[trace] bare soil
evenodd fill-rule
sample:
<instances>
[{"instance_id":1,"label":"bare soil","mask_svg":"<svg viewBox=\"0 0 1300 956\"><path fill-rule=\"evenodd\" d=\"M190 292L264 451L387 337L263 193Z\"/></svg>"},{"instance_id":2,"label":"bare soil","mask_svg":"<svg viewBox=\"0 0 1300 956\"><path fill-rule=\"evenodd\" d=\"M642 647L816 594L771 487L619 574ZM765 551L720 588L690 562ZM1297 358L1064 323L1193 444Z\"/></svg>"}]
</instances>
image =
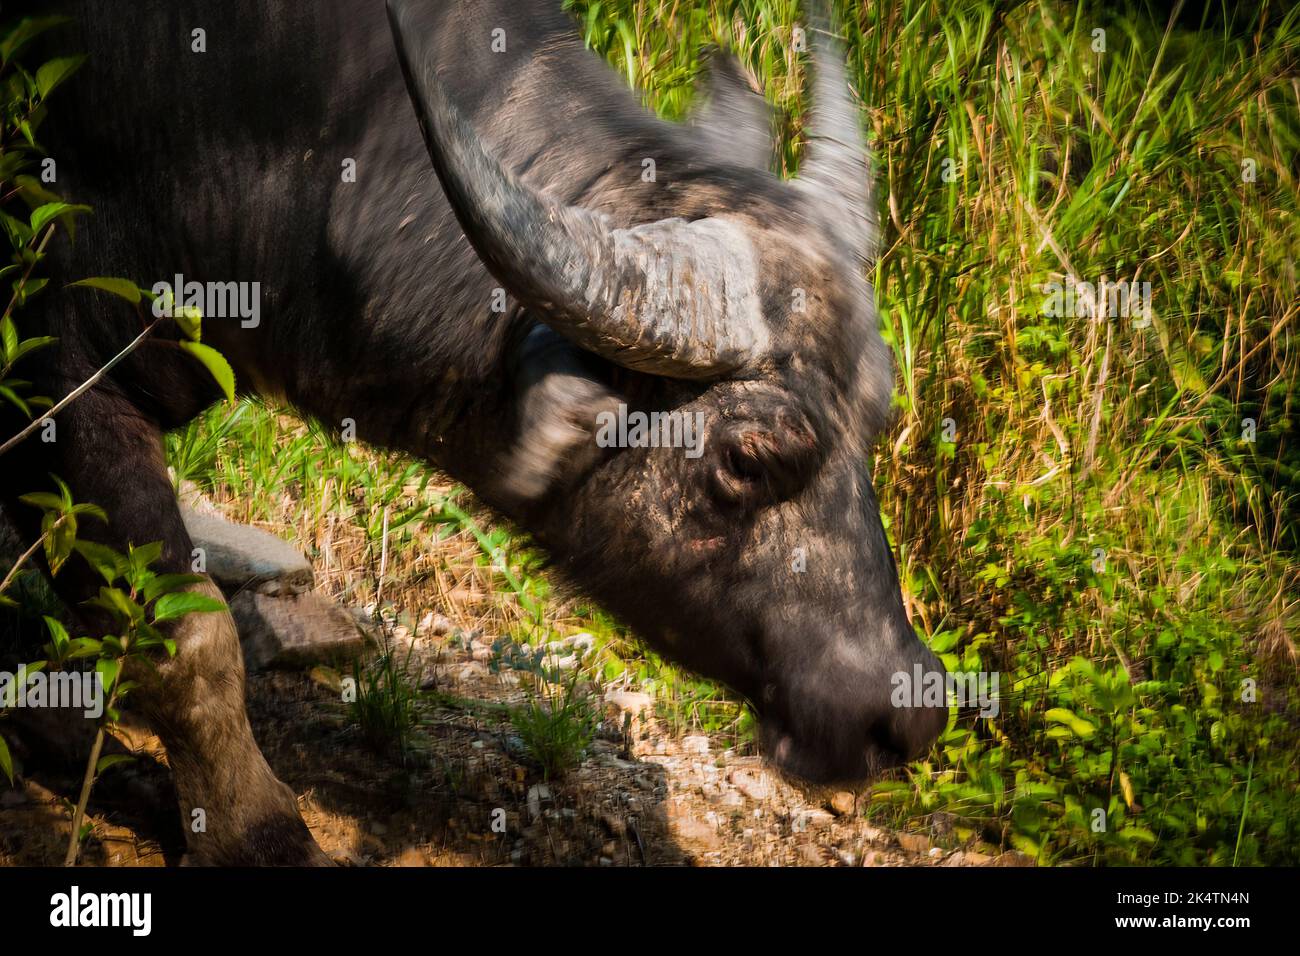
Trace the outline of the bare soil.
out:
<instances>
[{"instance_id":1,"label":"bare soil","mask_svg":"<svg viewBox=\"0 0 1300 956\"><path fill-rule=\"evenodd\" d=\"M274 770L296 791L305 821L322 847L340 866L539 866L1015 865L1019 855L944 848L925 834L891 832L871 825L849 793L810 795L769 772L758 757L729 754L704 735L668 736L649 718L635 721L636 733L598 735L581 764L557 780L547 780L519 749L503 707L525 697L512 673L493 673L473 651L439 638L414 638L425 645L442 704L423 717L419 747L405 760L375 753L350 722L329 673L272 672L249 678L249 709L255 733ZM89 865L154 866L178 863L184 840L158 739L130 724L114 734L119 745L138 759L105 772L92 802L92 831L85 844L82 862ZM32 763L19 788L0 795L0 866L61 864L70 824L65 802L76 794L75 766L53 768L19 734L16 751Z\"/></svg>"}]
</instances>

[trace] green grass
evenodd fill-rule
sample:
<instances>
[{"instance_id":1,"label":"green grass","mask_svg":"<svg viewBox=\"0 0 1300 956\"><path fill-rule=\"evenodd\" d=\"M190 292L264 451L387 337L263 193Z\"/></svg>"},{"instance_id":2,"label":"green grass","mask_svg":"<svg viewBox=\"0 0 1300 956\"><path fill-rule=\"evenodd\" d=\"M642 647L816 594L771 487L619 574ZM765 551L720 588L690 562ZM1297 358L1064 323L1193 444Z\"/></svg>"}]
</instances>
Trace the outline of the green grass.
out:
<instances>
[{"instance_id":1,"label":"green grass","mask_svg":"<svg viewBox=\"0 0 1300 956\"><path fill-rule=\"evenodd\" d=\"M881 253L873 271L882 328L898 363L897 416L878 446L877 485L913 620L950 667L1001 672L1002 712L992 720L958 713L932 756L874 788L870 814L892 825L923 828L945 814L953 839L1019 848L1045 862L1245 865L1300 862L1300 707L1296 695L1297 563L1296 286L1300 14L1276 3L1171 19L1162 5L902 1L852 4L843 23L880 175ZM512 637L538 643L579 627L598 637L588 677L653 687L670 729L729 733L742 748L753 742L747 716L728 695L641 650L598 609L557 600L528 545L477 515L464 493L432 484L423 469L397 456L364 457L253 405L232 421L217 411L169 442L181 471L270 521L291 497L301 540L316 541L329 521L344 522L377 557L386 535L390 561L454 536L491 579ZM781 111L782 170L798 167L804 64L788 47L796 4L753 0L705 5L660 0L570 3L586 37L665 116L687 111L703 45L734 47ZM1042 284L1067 278L1151 281L1152 321L1045 316ZM405 566L417 588L419 560Z\"/></svg>"},{"instance_id":2,"label":"green grass","mask_svg":"<svg viewBox=\"0 0 1300 956\"><path fill-rule=\"evenodd\" d=\"M574 692L573 684L569 684L546 701L532 700L511 711L510 719L528 755L541 769L545 780L558 778L581 763L594 737L598 718L597 712L589 701Z\"/></svg>"},{"instance_id":3,"label":"green grass","mask_svg":"<svg viewBox=\"0 0 1300 956\"><path fill-rule=\"evenodd\" d=\"M391 754L405 764L410 755L418 721L418 707L420 695L409 667L409 654L401 655L389 645L372 661L354 664L351 676L351 686L344 688L349 717L357 727L369 746L377 752Z\"/></svg>"}]
</instances>

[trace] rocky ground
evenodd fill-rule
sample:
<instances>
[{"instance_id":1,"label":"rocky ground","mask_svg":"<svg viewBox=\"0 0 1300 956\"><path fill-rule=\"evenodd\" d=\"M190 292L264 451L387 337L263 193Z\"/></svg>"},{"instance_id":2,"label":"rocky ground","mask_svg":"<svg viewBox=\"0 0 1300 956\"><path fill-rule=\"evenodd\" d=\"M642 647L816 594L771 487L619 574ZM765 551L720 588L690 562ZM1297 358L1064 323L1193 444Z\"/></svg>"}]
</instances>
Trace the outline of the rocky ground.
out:
<instances>
[{"instance_id":1,"label":"rocky ground","mask_svg":"<svg viewBox=\"0 0 1300 956\"><path fill-rule=\"evenodd\" d=\"M200 503L186 518L196 542L207 545L213 574L226 592L240 625L249 669L248 703L255 734L275 771L296 791L304 818L321 846L338 864L351 866L646 865L770 866L1020 865L1026 858L987 846L958 848L937 819L928 833L893 833L868 822L864 798L847 792L806 793L769 772L757 756L734 753L724 740L701 734L673 735L655 718L655 700L632 687L573 682L570 689L599 719L597 732L579 765L550 780L524 746L508 713L547 690L535 668L515 667L520 649L430 609L411 627L342 606L314 589L318 583L309 563L281 541L222 521L214 508ZM106 771L96 788L82 862L94 865L166 865L180 860L183 837L160 742L129 720L115 731L109 752L130 752L136 759ZM85 747L63 729L13 722L6 728L20 771L18 787L0 790L0 866L61 864ZM422 691L406 755L367 742L349 713L341 692L353 659L371 656L386 646ZM576 634L547 651L551 675L576 674L591 642Z\"/></svg>"},{"instance_id":2,"label":"rocky ground","mask_svg":"<svg viewBox=\"0 0 1300 956\"><path fill-rule=\"evenodd\" d=\"M248 698L255 732L275 771L296 790L304 817L322 848L340 864L362 866L597 865L798 865L803 866L1018 865L1020 856L945 848L942 838L879 829L863 819L860 802L847 792L809 796L767 771L759 758L722 752L703 734L672 739L648 719L631 741L611 731L596 739L582 764L558 780L544 781L531 763L514 752L513 728L496 709L522 696L510 673L492 675L471 647L453 647L446 638L432 637L424 642L435 662L439 690L457 703L433 707L423 716L425 744L407 763L374 754L351 726L329 674L275 671L252 676ZM138 761L105 774L92 805L94 826L83 861L103 865L161 865L178 860L183 844L161 746L153 735L130 725L116 735ZM36 754L20 788L0 794L0 865L55 865L62 859L69 823L64 799L76 793L76 774L49 769ZM611 694L609 713L642 706L640 694Z\"/></svg>"}]
</instances>

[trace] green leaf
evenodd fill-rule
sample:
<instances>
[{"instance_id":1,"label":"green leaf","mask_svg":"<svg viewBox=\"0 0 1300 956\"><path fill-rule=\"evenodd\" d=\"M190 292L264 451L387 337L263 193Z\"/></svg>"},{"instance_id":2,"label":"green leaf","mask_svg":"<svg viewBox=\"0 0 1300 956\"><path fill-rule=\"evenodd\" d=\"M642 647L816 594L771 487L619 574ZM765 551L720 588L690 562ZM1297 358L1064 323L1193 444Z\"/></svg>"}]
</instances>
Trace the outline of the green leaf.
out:
<instances>
[{"instance_id":1,"label":"green leaf","mask_svg":"<svg viewBox=\"0 0 1300 956\"><path fill-rule=\"evenodd\" d=\"M72 75L88 59L84 54L67 57L57 58L42 65L37 71L35 81L38 93L41 99L45 98L59 85Z\"/></svg>"},{"instance_id":2,"label":"green leaf","mask_svg":"<svg viewBox=\"0 0 1300 956\"><path fill-rule=\"evenodd\" d=\"M17 347L12 354L12 361L17 362L26 355L41 348L44 348L54 344L58 341L57 337L47 336L41 336L26 339L18 343Z\"/></svg>"},{"instance_id":3,"label":"green leaf","mask_svg":"<svg viewBox=\"0 0 1300 956\"><path fill-rule=\"evenodd\" d=\"M19 500L26 504L39 508L46 511L62 512L64 505L63 500L56 494L45 492L37 492L19 496Z\"/></svg>"},{"instance_id":4,"label":"green leaf","mask_svg":"<svg viewBox=\"0 0 1300 956\"><path fill-rule=\"evenodd\" d=\"M224 610L226 605L220 601L202 594L187 591L166 594L159 598L154 607L153 623L156 624L178 618L188 613L211 612Z\"/></svg>"},{"instance_id":5,"label":"green leaf","mask_svg":"<svg viewBox=\"0 0 1300 956\"><path fill-rule=\"evenodd\" d=\"M141 590L141 594L146 602L151 601L163 594L179 590L193 584L201 583L206 580L203 576L191 574L165 574L156 577L145 584Z\"/></svg>"},{"instance_id":6,"label":"green leaf","mask_svg":"<svg viewBox=\"0 0 1300 956\"><path fill-rule=\"evenodd\" d=\"M30 41L47 30L65 23L71 23L72 19L66 16L50 16L48 17L28 18L21 21L17 26L10 30L7 36L0 43L0 61L6 63Z\"/></svg>"},{"instance_id":7,"label":"green leaf","mask_svg":"<svg viewBox=\"0 0 1300 956\"><path fill-rule=\"evenodd\" d=\"M202 316L197 310L187 307L174 312L174 318L182 333L192 342L199 342L201 338L201 326Z\"/></svg>"},{"instance_id":8,"label":"green leaf","mask_svg":"<svg viewBox=\"0 0 1300 956\"><path fill-rule=\"evenodd\" d=\"M73 546L74 550L82 556L104 579L106 583L110 584L120 576L125 566L125 559L111 548L97 543L85 540L77 540Z\"/></svg>"},{"instance_id":9,"label":"green leaf","mask_svg":"<svg viewBox=\"0 0 1300 956\"><path fill-rule=\"evenodd\" d=\"M95 606L100 607L112 614L120 621L134 623L143 620L143 609L138 605L124 592L118 588L101 587L97 597L88 602Z\"/></svg>"},{"instance_id":10,"label":"green leaf","mask_svg":"<svg viewBox=\"0 0 1300 956\"><path fill-rule=\"evenodd\" d=\"M88 503L81 503L73 505L67 509L67 513L73 515L88 515L102 521L107 522L107 514L103 509L96 505Z\"/></svg>"},{"instance_id":11,"label":"green leaf","mask_svg":"<svg viewBox=\"0 0 1300 956\"><path fill-rule=\"evenodd\" d=\"M9 315L5 315L0 320L0 346L6 359L14 355L18 347L18 333Z\"/></svg>"},{"instance_id":12,"label":"green leaf","mask_svg":"<svg viewBox=\"0 0 1300 956\"><path fill-rule=\"evenodd\" d=\"M12 759L7 743L2 735L0 738L0 771L3 771L11 786L14 784L14 777Z\"/></svg>"},{"instance_id":13,"label":"green leaf","mask_svg":"<svg viewBox=\"0 0 1300 956\"><path fill-rule=\"evenodd\" d=\"M134 304L138 304L141 300L141 292L134 282L126 279L105 277L92 277L72 282L69 286L79 286L91 288L107 292Z\"/></svg>"},{"instance_id":14,"label":"green leaf","mask_svg":"<svg viewBox=\"0 0 1300 956\"><path fill-rule=\"evenodd\" d=\"M64 659L68 661L98 656L103 644L98 640L86 637L71 639Z\"/></svg>"},{"instance_id":15,"label":"green leaf","mask_svg":"<svg viewBox=\"0 0 1300 956\"><path fill-rule=\"evenodd\" d=\"M128 565L133 576L138 575L147 570L149 566L155 563L161 558L163 546L161 542L153 542L142 546L129 548Z\"/></svg>"},{"instance_id":16,"label":"green leaf","mask_svg":"<svg viewBox=\"0 0 1300 956\"><path fill-rule=\"evenodd\" d=\"M12 176L12 181L19 187L24 198L33 208L45 203L62 201L62 197L48 189L39 179L30 175L21 174Z\"/></svg>"},{"instance_id":17,"label":"green leaf","mask_svg":"<svg viewBox=\"0 0 1300 956\"><path fill-rule=\"evenodd\" d=\"M963 632L959 629L951 631L941 631L933 635L930 640L930 650L936 654L942 654L950 651L958 644Z\"/></svg>"},{"instance_id":18,"label":"green leaf","mask_svg":"<svg viewBox=\"0 0 1300 956\"><path fill-rule=\"evenodd\" d=\"M30 227L27 223L4 212L0 212L0 223L14 248L21 248L26 246L32 238L32 233Z\"/></svg>"},{"instance_id":19,"label":"green leaf","mask_svg":"<svg viewBox=\"0 0 1300 956\"><path fill-rule=\"evenodd\" d=\"M45 554L51 575L56 575L71 553L77 539L77 522L74 516L67 513L58 517L53 511L47 511L42 521L42 529L45 534Z\"/></svg>"},{"instance_id":20,"label":"green leaf","mask_svg":"<svg viewBox=\"0 0 1300 956\"><path fill-rule=\"evenodd\" d=\"M96 776L100 775L106 770L118 764L133 762L135 758L131 755L127 754L111 754L101 757L96 765L95 772Z\"/></svg>"},{"instance_id":21,"label":"green leaf","mask_svg":"<svg viewBox=\"0 0 1300 956\"><path fill-rule=\"evenodd\" d=\"M0 396L6 399L22 411L24 415L31 419L32 416L31 409L27 403L10 388L0 383Z\"/></svg>"},{"instance_id":22,"label":"green leaf","mask_svg":"<svg viewBox=\"0 0 1300 956\"><path fill-rule=\"evenodd\" d=\"M228 402L233 405L235 401L235 378L233 370L222 354L211 347L192 341L179 342L180 347L195 356L208 370L222 390Z\"/></svg>"},{"instance_id":23,"label":"green leaf","mask_svg":"<svg viewBox=\"0 0 1300 956\"><path fill-rule=\"evenodd\" d=\"M44 226L57 217L70 214L89 213L92 207L84 205L75 205L60 201L47 203L38 207L31 213L30 226L34 233L38 233Z\"/></svg>"},{"instance_id":24,"label":"green leaf","mask_svg":"<svg viewBox=\"0 0 1300 956\"><path fill-rule=\"evenodd\" d=\"M56 658L61 657L61 651L69 644L69 636L63 624L58 619L45 615L43 620L50 635Z\"/></svg>"},{"instance_id":25,"label":"green leaf","mask_svg":"<svg viewBox=\"0 0 1300 956\"><path fill-rule=\"evenodd\" d=\"M102 658L96 662L95 671L100 674L103 681L104 690L107 692L111 691L120 671L120 666L118 661L113 659Z\"/></svg>"},{"instance_id":26,"label":"green leaf","mask_svg":"<svg viewBox=\"0 0 1300 956\"><path fill-rule=\"evenodd\" d=\"M17 299L17 305L22 307L29 299L40 293L50 280L43 278L30 278L13 282L12 288Z\"/></svg>"}]
</instances>

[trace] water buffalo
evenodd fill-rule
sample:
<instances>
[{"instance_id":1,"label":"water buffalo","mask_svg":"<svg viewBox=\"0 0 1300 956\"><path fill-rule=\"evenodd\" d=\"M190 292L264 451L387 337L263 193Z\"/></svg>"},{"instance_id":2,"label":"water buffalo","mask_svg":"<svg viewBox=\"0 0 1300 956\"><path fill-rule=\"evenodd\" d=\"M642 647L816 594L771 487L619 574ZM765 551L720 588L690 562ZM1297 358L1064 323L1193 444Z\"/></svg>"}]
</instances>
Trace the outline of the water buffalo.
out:
<instances>
[{"instance_id":1,"label":"water buffalo","mask_svg":"<svg viewBox=\"0 0 1300 956\"><path fill-rule=\"evenodd\" d=\"M241 389L287 403L329 425L353 420L360 439L430 460L535 536L561 571L665 655L744 694L759 718L764 751L781 770L817 782L860 781L927 748L947 718L943 708L891 708L891 674L941 670L909 624L871 481L870 444L886 420L893 374L864 271L875 229L859 118L840 55L823 31L810 31L815 81L806 155L795 181L770 172L767 109L724 61L715 64L707 104L686 124L663 121L644 109L616 73L583 46L559 5L497 0L238 0L69 0L60 47L90 54L42 130L64 196L94 206L75 238L51 247L51 286L89 275L126 276L146 286L179 274L200 283L259 282L257 317L207 315L203 336L231 360ZM207 831L187 834L193 863L308 863L322 860L290 793L264 762L246 720L240 645L228 614L188 617L175 631L179 652L135 697L166 745L183 813L204 808ZM191 548L166 471L161 435L211 405L218 393L169 326L58 417L56 443L28 440L6 460L1 490L17 519L31 511L12 502L51 472L110 514L109 543L164 541L166 570L188 571ZM28 371L45 395L64 396L140 331L140 318L108 297L77 290L45 295L23 313L24 332L60 338ZM616 411L699 413L703 448L611 447L594 439L598 417ZM69 566L58 583L72 604L92 585L90 572Z\"/></svg>"}]
</instances>

